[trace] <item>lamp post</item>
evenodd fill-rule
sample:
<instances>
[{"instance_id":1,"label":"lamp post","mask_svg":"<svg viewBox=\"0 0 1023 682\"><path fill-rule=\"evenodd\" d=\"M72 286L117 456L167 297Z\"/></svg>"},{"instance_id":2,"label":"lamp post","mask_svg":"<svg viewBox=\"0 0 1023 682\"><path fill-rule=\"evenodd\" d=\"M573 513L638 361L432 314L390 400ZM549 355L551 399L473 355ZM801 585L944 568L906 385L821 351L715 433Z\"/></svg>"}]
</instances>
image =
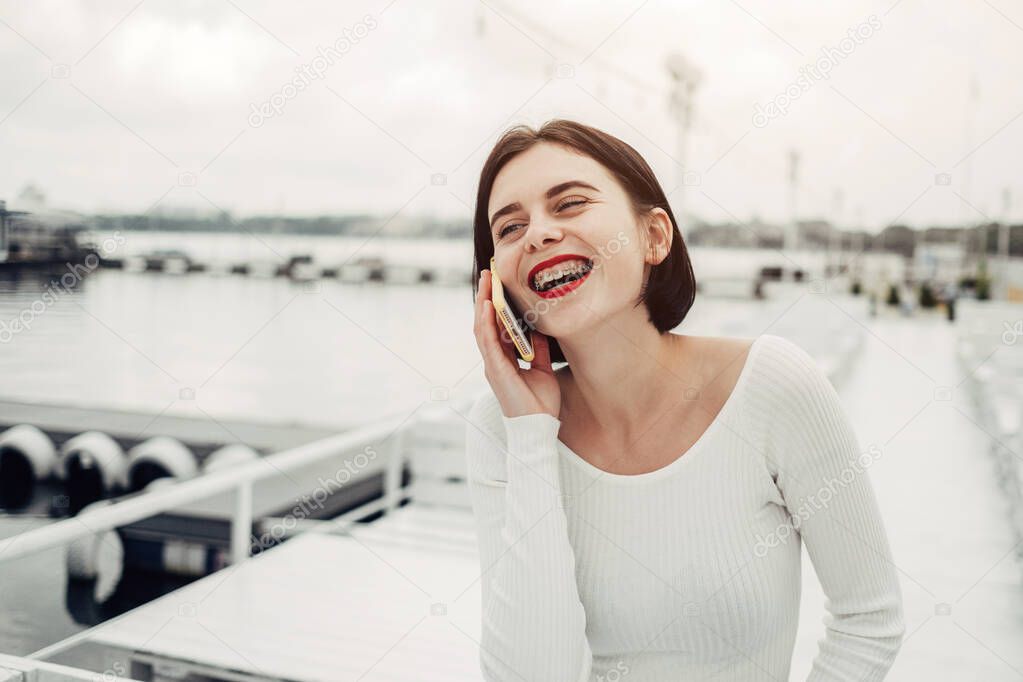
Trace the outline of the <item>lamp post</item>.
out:
<instances>
[{"instance_id":1,"label":"lamp post","mask_svg":"<svg viewBox=\"0 0 1023 682\"><path fill-rule=\"evenodd\" d=\"M800 237L798 231L798 221L797 198L798 178L800 155L796 149L790 149L788 153L788 196L789 224L785 234L785 240L784 247L786 251L790 251L794 248L798 250L800 246Z\"/></svg>"},{"instance_id":2,"label":"lamp post","mask_svg":"<svg viewBox=\"0 0 1023 682\"><path fill-rule=\"evenodd\" d=\"M1011 203L1011 191L1009 187L1004 187L1002 195L1003 202L1002 213L998 235L998 250L1002 297L1006 301L1009 296L1009 247Z\"/></svg>"},{"instance_id":3,"label":"lamp post","mask_svg":"<svg viewBox=\"0 0 1023 682\"><path fill-rule=\"evenodd\" d=\"M691 125L694 95L702 79L702 72L680 53L671 53L666 60L666 67L672 80L670 99L670 111L675 115L676 131L676 185L677 197L674 202L676 207L675 212L682 223L688 225L685 212L687 208L685 200L687 137Z\"/></svg>"}]
</instances>

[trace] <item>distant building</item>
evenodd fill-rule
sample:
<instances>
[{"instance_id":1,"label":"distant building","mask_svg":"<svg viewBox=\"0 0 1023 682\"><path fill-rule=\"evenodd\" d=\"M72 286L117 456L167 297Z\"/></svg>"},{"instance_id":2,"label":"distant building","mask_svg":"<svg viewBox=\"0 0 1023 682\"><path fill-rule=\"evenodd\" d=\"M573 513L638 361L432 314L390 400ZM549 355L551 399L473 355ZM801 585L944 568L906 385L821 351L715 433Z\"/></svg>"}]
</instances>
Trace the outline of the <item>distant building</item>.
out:
<instances>
[{"instance_id":1,"label":"distant building","mask_svg":"<svg viewBox=\"0 0 1023 682\"><path fill-rule=\"evenodd\" d=\"M96 249L89 241L89 230L78 215L55 212L31 213L26 211L12 211L7 209L5 200L0 200L0 264L9 265L79 262Z\"/></svg>"}]
</instances>

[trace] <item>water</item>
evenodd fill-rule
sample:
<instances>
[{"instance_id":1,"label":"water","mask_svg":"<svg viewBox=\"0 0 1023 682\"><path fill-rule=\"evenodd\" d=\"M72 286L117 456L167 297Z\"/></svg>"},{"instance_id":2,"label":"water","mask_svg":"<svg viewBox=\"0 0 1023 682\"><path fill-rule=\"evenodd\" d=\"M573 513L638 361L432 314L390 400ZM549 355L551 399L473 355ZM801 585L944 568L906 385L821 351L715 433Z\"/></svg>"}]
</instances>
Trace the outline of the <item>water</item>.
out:
<instances>
[{"instance_id":1,"label":"water","mask_svg":"<svg viewBox=\"0 0 1023 682\"><path fill-rule=\"evenodd\" d=\"M202 417L204 411L214 416L278 422L294 421L344 426L394 412L408 411L429 398L433 385L458 386L475 368L471 292L466 288L377 285L358 286L323 280L316 294L289 280L215 276L198 273L184 277L105 270L94 273L33 318L30 328L15 335L0 358L4 399L130 409ZM0 302L0 319L11 319L37 302L40 281L4 282Z\"/></svg>"},{"instance_id":2,"label":"water","mask_svg":"<svg viewBox=\"0 0 1023 682\"><path fill-rule=\"evenodd\" d=\"M0 601L3 617L0 621L0 652L18 655L34 651L49 643L66 637L81 629L67 611L64 598L66 578L63 548L53 548L10 564L0 564ZM47 519L38 518L0 517L0 537L6 537L46 525Z\"/></svg>"},{"instance_id":3,"label":"water","mask_svg":"<svg viewBox=\"0 0 1023 682\"><path fill-rule=\"evenodd\" d=\"M95 581L72 581L68 579L64 547L54 547L14 561L0 564L0 654L27 655L178 588L194 579L190 577L165 575L131 570L122 576L115 592L102 604L95 597ZM47 525L51 520L41 515L7 515L0 513L0 539Z\"/></svg>"}]
</instances>

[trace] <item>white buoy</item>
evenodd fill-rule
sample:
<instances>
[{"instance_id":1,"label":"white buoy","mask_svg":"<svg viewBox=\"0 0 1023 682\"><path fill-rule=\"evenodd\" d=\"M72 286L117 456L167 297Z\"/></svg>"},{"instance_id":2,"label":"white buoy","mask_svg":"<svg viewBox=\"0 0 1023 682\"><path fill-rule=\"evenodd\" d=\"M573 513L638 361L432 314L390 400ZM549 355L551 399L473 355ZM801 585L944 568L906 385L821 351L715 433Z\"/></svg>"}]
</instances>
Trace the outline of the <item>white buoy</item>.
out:
<instances>
[{"instance_id":1,"label":"white buoy","mask_svg":"<svg viewBox=\"0 0 1023 682\"><path fill-rule=\"evenodd\" d=\"M203 472L209 473L226 469L258 459L259 455L253 448L241 443L233 443L222 447L210 454L203 463Z\"/></svg>"},{"instance_id":2,"label":"white buoy","mask_svg":"<svg viewBox=\"0 0 1023 682\"><path fill-rule=\"evenodd\" d=\"M94 581L93 596L97 603L103 603L113 594L123 574L124 558L124 549L119 534L112 529L79 538L68 545L66 553L66 564L69 578L76 580ZM85 507L81 513L86 513L90 510L110 505L110 500L101 500Z\"/></svg>"},{"instance_id":3,"label":"white buoy","mask_svg":"<svg viewBox=\"0 0 1023 682\"><path fill-rule=\"evenodd\" d=\"M56 448L48 435L38 428L29 424L19 424L4 431L0 436L0 506L16 508L26 505L31 498L36 481L50 476L54 471L57 461Z\"/></svg>"},{"instance_id":4,"label":"white buoy","mask_svg":"<svg viewBox=\"0 0 1023 682\"><path fill-rule=\"evenodd\" d=\"M75 436L64 443L60 449L56 472L59 477L66 479L67 488L71 501L72 513L90 503L109 495L119 489L126 489L128 484L128 457L118 443L104 432L90 431Z\"/></svg>"},{"instance_id":5,"label":"white buoy","mask_svg":"<svg viewBox=\"0 0 1023 682\"><path fill-rule=\"evenodd\" d=\"M176 439L164 436L158 436L149 439L133 447L128 453L129 464L128 475L128 488L133 491L140 490L154 480L163 477L168 477L181 480L191 478L198 473L198 465L196 457L186 446Z\"/></svg>"},{"instance_id":6,"label":"white buoy","mask_svg":"<svg viewBox=\"0 0 1023 682\"><path fill-rule=\"evenodd\" d=\"M340 268L338 276L341 281L347 283L364 283L369 280L370 268L364 265L358 264L343 264Z\"/></svg>"},{"instance_id":7,"label":"white buoy","mask_svg":"<svg viewBox=\"0 0 1023 682\"><path fill-rule=\"evenodd\" d=\"M410 285L419 283L421 274L421 270L413 266L397 264L384 267L384 281L389 283Z\"/></svg>"},{"instance_id":8,"label":"white buoy","mask_svg":"<svg viewBox=\"0 0 1023 682\"><path fill-rule=\"evenodd\" d=\"M148 263L144 257L135 255L136 256L129 256L124 259L123 266L123 270L126 272L136 273L145 272Z\"/></svg>"},{"instance_id":9,"label":"white buoy","mask_svg":"<svg viewBox=\"0 0 1023 682\"><path fill-rule=\"evenodd\" d=\"M189 271L190 263L187 258L175 256L164 258L163 265L163 271L168 274L185 274Z\"/></svg>"},{"instance_id":10,"label":"white buoy","mask_svg":"<svg viewBox=\"0 0 1023 682\"><path fill-rule=\"evenodd\" d=\"M248 263L248 275L255 278L272 278L276 276L279 269L283 264L275 260L263 259L256 259Z\"/></svg>"}]
</instances>

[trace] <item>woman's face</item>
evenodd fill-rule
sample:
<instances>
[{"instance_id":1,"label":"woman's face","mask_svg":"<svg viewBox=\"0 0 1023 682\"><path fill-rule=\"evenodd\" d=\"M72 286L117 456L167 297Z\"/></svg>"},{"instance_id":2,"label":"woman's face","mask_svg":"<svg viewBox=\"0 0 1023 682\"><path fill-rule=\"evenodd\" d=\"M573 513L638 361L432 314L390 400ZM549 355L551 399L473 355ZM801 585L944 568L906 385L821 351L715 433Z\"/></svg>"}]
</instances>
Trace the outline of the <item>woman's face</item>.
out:
<instances>
[{"instance_id":1,"label":"woman's face","mask_svg":"<svg viewBox=\"0 0 1023 682\"><path fill-rule=\"evenodd\" d=\"M554 143L539 143L511 159L496 176L492 189L488 207L497 273L520 315L549 337L565 338L634 306L646 275L645 240L627 193L609 171L597 161L570 148ZM569 277L581 275L581 279L561 286L547 278L559 272ZM544 264L551 258L567 255L578 257L547 268ZM535 279L530 272L540 275L539 290Z\"/></svg>"}]
</instances>

